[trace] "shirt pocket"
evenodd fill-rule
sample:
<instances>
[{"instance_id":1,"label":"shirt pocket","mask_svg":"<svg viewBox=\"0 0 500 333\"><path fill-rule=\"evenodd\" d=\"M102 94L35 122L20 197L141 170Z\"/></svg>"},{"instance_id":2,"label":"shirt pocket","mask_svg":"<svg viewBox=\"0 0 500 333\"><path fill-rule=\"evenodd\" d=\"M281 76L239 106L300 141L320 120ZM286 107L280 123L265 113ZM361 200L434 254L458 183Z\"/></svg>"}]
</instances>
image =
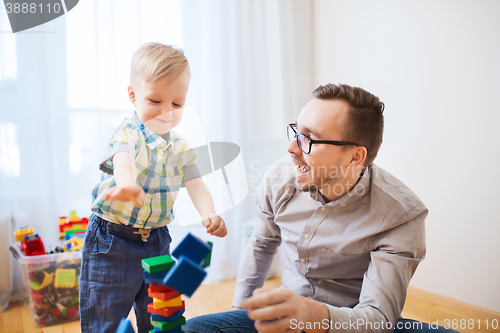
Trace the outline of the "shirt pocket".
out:
<instances>
[{"instance_id":1,"label":"shirt pocket","mask_svg":"<svg viewBox=\"0 0 500 333\"><path fill-rule=\"evenodd\" d=\"M172 187L180 186L183 180L184 175L184 171L183 166L180 159L178 155L174 154L168 154L165 161L163 174L165 177L165 181L167 186L174 186Z\"/></svg>"},{"instance_id":2,"label":"shirt pocket","mask_svg":"<svg viewBox=\"0 0 500 333\"><path fill-rule=\"evenodd\" d=\"M370 256L370 252L356 253L340 253L328 248L322 246L320 250L320 269L324 278L337 279L362 279L368 268L371 259Z\"/></svg>"}]
</instances>

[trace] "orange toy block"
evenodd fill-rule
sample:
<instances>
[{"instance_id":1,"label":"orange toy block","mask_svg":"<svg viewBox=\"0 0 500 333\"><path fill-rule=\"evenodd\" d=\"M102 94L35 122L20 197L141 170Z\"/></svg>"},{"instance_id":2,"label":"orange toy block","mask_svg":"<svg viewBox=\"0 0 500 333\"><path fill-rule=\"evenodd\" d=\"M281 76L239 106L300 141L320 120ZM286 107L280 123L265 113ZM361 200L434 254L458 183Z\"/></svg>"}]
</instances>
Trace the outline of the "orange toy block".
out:
<instances>
[{"instance_id":1,"label":"orange toy block","mask_svg":"<svg viewBox=\"0 0 500 333\"><path fill-rule=\"evenodd\" d=\"M152 303L148 304L147 308L149 313L152 313L157 314L161 316L168 317L181 310L185 308L185 303L186 302L182 301L182 306L166 308L158 309L154 309L154 304Z\"/></svg>"},{"instance_id":2,"label":"orange toy block","mask_svg":"<svg viewBox=\"0 0 500 333\"><path fill-rule=\"evenodd\" d=\"M182 306L182 300L180 296L165 301L155 298L153 298L153 301L154 309L159 309L166 308L177 307Z\"/></svg>"},{"instance_id":3,"label":"orange toy block","mask_svg":"<svg viewBox=\"0 0 500 333\"><path fill-rule=\"evenodd\" d=\"M181 295L179 292L173 290L169 291L163 291L153 292L151 286L153 286L154 285L150 285L150 287L148 290L148 295L149 297L158 299L163 301L167 301L171 299L175 298Z\"/></svg>"}]
</instances>

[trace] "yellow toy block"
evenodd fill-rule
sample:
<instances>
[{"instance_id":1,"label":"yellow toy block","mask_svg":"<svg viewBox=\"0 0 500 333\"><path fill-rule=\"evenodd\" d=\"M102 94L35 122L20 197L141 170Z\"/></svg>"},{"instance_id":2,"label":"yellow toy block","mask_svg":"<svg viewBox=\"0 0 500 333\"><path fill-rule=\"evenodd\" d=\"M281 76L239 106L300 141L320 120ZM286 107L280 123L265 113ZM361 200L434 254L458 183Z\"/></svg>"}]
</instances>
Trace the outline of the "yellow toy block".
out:
<instances>
[{"instance_id":1,"label":"yellow toy block","mask_svg":"<svg viewBox=\"0 0 500 333\"><path fill-rule=\"evenodd\" d=\"M54 280L54 273L50 274L44 271L40 271L43 275L44 273L44 277L41 283L39 283L35 281L31 281L30 284L31 288L32 288L36 291L37 291L46 287L52 284Z\"/></svg>"},{"instance_id":2,"label":"yellow toy block","mask_svg":"<svg viewBox=\"0 0 500 333\"><path fill-rule=\"evenodd\" d=\"M68 240L63 243L63 248L64 252L68 252L69 251L73 252L74 251L78 251L82 249L83 245L83 240L77 237L74 237Z\"/></svg>"},{"instance_id":3,"label":"yellow toy block","mask_svg":"<svg viewBox=\"0 0 500 333\"><path fill-rule=\"evenodd\" d=\"M15 241L23 241L25 237L25 236L33 234L33 231L31 227L27 227L29 228L18 229L20 230L15 230L14 233Z\"/></svg>"},{"instance_id":4,"label":"yellow toy block","mask_svg":"<svg viewBox=\"0 0 500 333\"><path fill-rule=\"evenodd\" d=\"M76 269L56 269L55 273L55 277L54 286L57 288L74 288L76 283Z\"/></svg>"},{"instance_id":5,"label":"yellow toy block","mask_svg":"<svg viewBox=\"0 0 500 333\"><path fill-rule=\"evenodd\" d=\"M165 301L155 298L153 298L153 303L154 309L159 309L171 307L175 307L182 306L182 301L181 296L179 296L166 301Z\"/></svg>"},{"instance_id":6,"label":"yellow toy block","mask_svg":"<svg viewBox=\"0 0 500 333\"><path fill-rule=\"evenodd\" d=\"M81 220L80 217L79 218L76 214L76 211L72 210L74 211L70 211L69 223L70 222L76 222Z\"/></svg>"}]
</instances>

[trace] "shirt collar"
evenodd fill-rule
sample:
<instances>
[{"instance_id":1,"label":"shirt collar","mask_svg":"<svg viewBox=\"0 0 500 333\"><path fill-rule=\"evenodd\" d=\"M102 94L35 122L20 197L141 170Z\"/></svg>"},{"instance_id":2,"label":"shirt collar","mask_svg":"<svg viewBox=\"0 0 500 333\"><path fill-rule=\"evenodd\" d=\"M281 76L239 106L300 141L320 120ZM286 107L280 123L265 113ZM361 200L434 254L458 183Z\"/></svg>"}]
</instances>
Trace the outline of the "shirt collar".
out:
<instances>
[{"instance_id":1,"label":"shirt collar","mask_svg":"<svg viewBox=\"0 0 500 333\"><path fill-rule=\"evenodd\" d=\"M364 169L363 173L361 177L355 186L347 193L338 199L333 201L329 202L329 204L340 204L341 206L345 206L354 202L363 197L370 192L371 186L371 182L372 166L370 165ZM319 191L312 191L310 194L313 199L325 204L325 200L324 199Z\"/></svg>"},{"instance_id":2,"label":"shirt collar","mask_svg":"<svg viewBox=\"0 0 500 333\"><path fill-rule=\"evenodd\" d=\"M143 134L145 138L145 143L150 149L154 149L159 146L160 149L166 149L171 144L173 144L173 141L171 135L169 137L170 140L165 141L162 137L155 133L149 130L142 122L138 117L136 112L134 111L132 118L140 130Z\"/></svg>"}]
</instances>

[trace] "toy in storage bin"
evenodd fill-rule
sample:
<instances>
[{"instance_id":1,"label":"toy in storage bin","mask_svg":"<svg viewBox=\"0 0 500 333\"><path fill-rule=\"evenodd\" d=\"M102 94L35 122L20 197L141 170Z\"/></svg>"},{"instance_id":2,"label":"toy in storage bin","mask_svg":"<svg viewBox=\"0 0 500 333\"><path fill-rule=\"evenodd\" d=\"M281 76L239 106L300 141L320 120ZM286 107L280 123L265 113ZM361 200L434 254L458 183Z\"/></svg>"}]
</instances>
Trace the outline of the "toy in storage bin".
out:
<instances>
[{"instance_id":1,"label":"toy in storage bin","mask_svg":"<svg viewBox=\"0 0 500 333\"><path fill-rule=\"evenodd\" d=\"M32 316L33 322L35 327L42 327L54 324L58 324L79 319L79 282L81 263L81 251L58 253L45 255L31 256L24 256L20 251L18 245L12 245L10 248L12 253L20 264L24 287L26 291L27 295L24 302L26 308Z\"/></svg>"}]
</instances>

